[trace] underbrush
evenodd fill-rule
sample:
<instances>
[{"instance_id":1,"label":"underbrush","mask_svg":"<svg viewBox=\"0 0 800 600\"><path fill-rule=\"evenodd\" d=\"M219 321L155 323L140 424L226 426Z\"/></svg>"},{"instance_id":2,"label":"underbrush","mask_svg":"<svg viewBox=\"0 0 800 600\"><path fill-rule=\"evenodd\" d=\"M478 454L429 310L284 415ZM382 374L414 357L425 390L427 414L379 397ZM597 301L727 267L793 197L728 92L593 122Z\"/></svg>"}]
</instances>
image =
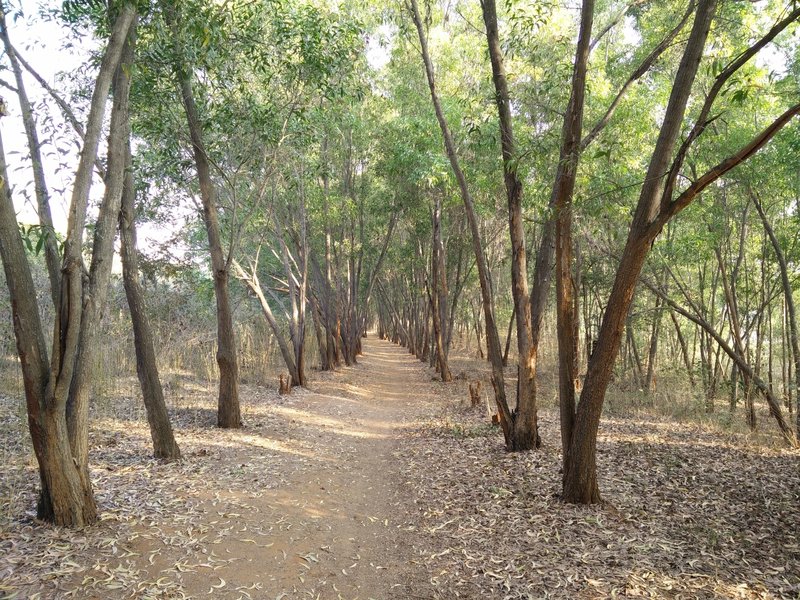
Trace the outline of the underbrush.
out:
<instances>
[{"instance_id":1,"label":"underbrush","mask_svg":"<svg viewBox=\"0 0 800 600\"><path fill-rule=\"evenodd\" d=\"M174 425L185 427L212 427L216 425L215 413L218 378L215 335L216 323L211 299L201 295L186 294L184 289L152 283L147 292L148 311L152 327L159 373L168 409ZM121 283L116 281L109 296L109 307L102 322L90 368L92 385L90 407L92 435L105 428L109 430L146 424L146 414L137 377L132 328ZM30 510L28 482L35 478L37 466L30 442L25 404L23 380L17 356L11 319L0 318L0 532L11 518ZM236 309L236 331L240 384L277 390L279 374L285 370L272 333L261 316L244 303ZM51 304L47 296L40 299L44 329L48 336L52 326ZM316 343L312 335L308 335L306 367L311 370L318 364ZM10 309L0 280L0 312Z\"/></svg>"}]
</instances>

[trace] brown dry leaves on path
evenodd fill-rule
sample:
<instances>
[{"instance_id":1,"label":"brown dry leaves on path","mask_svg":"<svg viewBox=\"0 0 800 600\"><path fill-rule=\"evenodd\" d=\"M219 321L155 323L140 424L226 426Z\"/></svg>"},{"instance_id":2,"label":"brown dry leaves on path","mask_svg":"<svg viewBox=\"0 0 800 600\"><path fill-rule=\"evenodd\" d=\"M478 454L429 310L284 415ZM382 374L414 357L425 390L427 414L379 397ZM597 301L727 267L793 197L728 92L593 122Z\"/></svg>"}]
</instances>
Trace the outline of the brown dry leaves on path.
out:
<instances>
[{"instance_id":1,"label":"brown dry leaves on path","mask_svg":"<svg viewBox=\"0 0 800 600\"><path fill-rule=\"evenodd\" d=\"M9 460L0 466L0 497L11 499L6 522L0 522L0 598L228 598L232 599L357 598L800 598L800 453L752 446L709 429L656 418L604 418L599 443L600 486L608 504L592 507L565 506L558 498L560 460L556 412L542 412L543 450L524 454L505 453L499 431L486 423L486 416L461 407L468 397L466 380L444 385L401 348L368 338L360 365L332 374L318 374L310 390L296 390L286 399L264 388L247 388L243 395L245 428L235 431L214 429L213 398L206 393L177 400L177 435L186 459L174 465L149 460L148 433L140 415L121 409L93 423L92 466L103 521L77 533L40 524L23 512L33 506L36 474L25 446L19 440L21 414L0 405L0 432ZM469 377L485 370L472 360L466 367Z\"/></svg>"}]
</instances>

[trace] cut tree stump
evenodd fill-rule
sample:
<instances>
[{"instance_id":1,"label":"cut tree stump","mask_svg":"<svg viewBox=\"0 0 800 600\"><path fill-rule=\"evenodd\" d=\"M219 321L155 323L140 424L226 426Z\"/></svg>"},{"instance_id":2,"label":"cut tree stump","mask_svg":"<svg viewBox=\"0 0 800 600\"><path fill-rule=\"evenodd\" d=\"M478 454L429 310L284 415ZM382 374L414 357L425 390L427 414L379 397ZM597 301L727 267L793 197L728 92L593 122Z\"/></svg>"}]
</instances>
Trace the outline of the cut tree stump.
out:
<instances>
[{"instance_id":1,"label":"cut tree stump","mask_svg":"<svg viewBox=\"0 0 800 600\"><path fill-rule=\"evenodd\" d=\"M280 374L279 387L278 391L280 395L286 395L290 394L292 388L291 383L291 378L288 374L284 379L284 374Z\"/></svg>"},{"instance_id":2,"label":"cut tree stump","mask_svg":"<svg viewBox=\"0 0 800 600\"><path fill-rule=\"evenodd\" d=\"M470 383L469 386L469 390L471 405L472 408L479 406L481 402L481 392L482 384L480 381L476 381L474 384Z\"/></svg>"}]
</instances>

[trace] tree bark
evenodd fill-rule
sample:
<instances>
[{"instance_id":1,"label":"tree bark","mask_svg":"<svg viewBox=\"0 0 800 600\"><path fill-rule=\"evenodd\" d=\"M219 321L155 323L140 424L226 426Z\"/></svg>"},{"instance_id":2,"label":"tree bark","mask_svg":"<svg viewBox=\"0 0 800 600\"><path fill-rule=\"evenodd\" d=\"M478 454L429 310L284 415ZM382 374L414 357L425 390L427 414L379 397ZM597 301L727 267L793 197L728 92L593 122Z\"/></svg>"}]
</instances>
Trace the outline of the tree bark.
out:
<instances>
[{"instance_id":1,"label":"tree bark","mask_svg":"<svg viewBox=\"0 0 800 600\"><path fill-rule=\"evenodd\" d=\"M559 398L563 467L564 480L572 470L572 456L571 447L575 418L575 384L577 376L577 349L576 296L573 289L572 266L572 199L576 181L579 158L588 61L594 12L594 0L583 0L578 39L572 77L571 94L563 125L560 156L550 204L555 208L556 221L555 230L557 320L559 359Z\"/></svg>"},{"instance_id":2,"label":"tree bark","mask_svg":"<svg viewBox=\"0 0 800 600\"><path fill-rule=\"evenodd\" d=\"M2 141L0 137L0 175L2 182L0 193L0 254L11 299L14 330L23 378L30 435L39 470L41 486L37 510L37 517L61 526L80 527L92 523L96 518L96 510L91 488L87 488L73 459L67 433L66 414L66 396L56 397L53 392L45 340L39 314L36 291L20 233L12 200L6 183L8 179Z\"/></svg>"},{"instance_id":3,"label":"tree bark","mask_svg":"<svg viewBox=\"0 0 800 600\"><path fill-rule=\"evenodd\" d=\"M492 382L507 447L512 440L512 417L506 399L501 347L494 317L493 300L488 264L485 255L473 199L463 172L460 166L454 143L436 91L434 72L428 49L426 36L419 11L417 0L410 0L412 17L416 27L420 43L421 51L433 106L441 131L447 155L457 181L472 235L472 242L477 264L485 322L488 353L492 368Z\"/></svg>"},{"instance_id":4,"label":"tree bark","mask_svg":"<svg viewBox=\"0 0 800 600\"><path fill-rule=\"evenodd\" d=\"M441 231L441 195L436 194L433 208L431 212L432 230L431 279L431 310L433 330L436 352L437 369L443 382L452 382L452 375L448 365L446 344L447 336L445 329L447 325L447 312L448 300L446 271L444 257L444 249Z\"/></svg>"},{"instance_id":5,"label":"tree bark","mask_svg":"<svg viewBox=\"0 0 800 600\"><path fill-rule=\"evenodd\" d=\"M88 280L83 290L82 311L74 372L70 385L67 403L67 423L73 455L87 480L89 476L88 461L89 398L91 387L91 365L96 354L99 329L105 309L111 273L118 216L120 209L126 163L126 152L130 129L129 111L130 76L134 59L134 41L136 22L135 17L129 28L113 78L113 102L110 121L108 144L105 189L94 231L93 248Z\"/></svg>"},{"instance_id":6,"label":"tree bark","mask_svg":"<svg viewBox=\"0 0 800 600\"><path fill-rule=\"evenodd\" d=\"M177 460L181 458L180 450L174 436L167 409L159 376L152 331L146 309L143 290L139 279L138 258L136 244L135 213L135 193L130 138L126 145L126 165L121 208L119 213L120 251L123 274L123 281L131 317L136 357L136 366L151 435L154 457L167 460Z\"/></svg>"},{"instance_id":7,"label":"tree bark","mask_svg":"<svg viewBox=\"0 0 800 600\"><path fill-rule=\"evenodd\" d=\"M216 359L220 373L218 404L218 426L222 428L237 428L241 426L241 418L238 387L238 368L232 310L229 291L229 264L230 256L226 259L223 249L218 214L216 187L211 177L210 166L202 136L202 127L198 113L192 87L192 70L184 64L185 58L179 55L176 59L175 69L192 144L193 155L199 182L205 227L207 232L216 302L217 322L217 346ZM180 39L176 11L176 7L165 2L165 13L176 40ZM183 51L179 43L179 52Z\"/></svg>"},{"instance_id":8,"label":"tree bark","mask_svg":"<svg viewBox=\"0 0 800 600\"><path fill-rule=\"evenodd\" d=\"M508 205L509 230L512 248L511 272L512 278L512 294L517 327L518 368L517 400L514 412L510 414L511 421L506 442L508 449L515 451L528 450L540 446L541 442L538 432L536 365L537 351L532 342L531 306L527 275L527 255L522 210L523 185L517 174L517 151L514 137L509 93L499 36L495 0L482 0L481 4L486 31L499 119L504 179Z\"/></svg>"}]
</instances>

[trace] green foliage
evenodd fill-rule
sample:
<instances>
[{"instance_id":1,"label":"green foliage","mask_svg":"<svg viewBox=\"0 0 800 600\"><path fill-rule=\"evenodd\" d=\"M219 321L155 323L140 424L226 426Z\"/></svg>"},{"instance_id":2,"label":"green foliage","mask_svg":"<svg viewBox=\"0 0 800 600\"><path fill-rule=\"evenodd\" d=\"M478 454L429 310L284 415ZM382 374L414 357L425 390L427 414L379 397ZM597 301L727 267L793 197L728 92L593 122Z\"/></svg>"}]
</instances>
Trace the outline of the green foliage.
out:
<instances>
[{"instance_id":1,"label":"green foliage","mask_svg":"<svg viewBox=\"0 0 800 600\"><path fill-rule=\"evenodd\" d=\"M38 256L43 252L44 244L49 237L53 237L56 241L59 254L63 251L64 238L57 232L46 228L39 224L32 224L30 225L20 224L19 227L21 237L26 250L30 255Z\"/></svg>"}]
</instances>

